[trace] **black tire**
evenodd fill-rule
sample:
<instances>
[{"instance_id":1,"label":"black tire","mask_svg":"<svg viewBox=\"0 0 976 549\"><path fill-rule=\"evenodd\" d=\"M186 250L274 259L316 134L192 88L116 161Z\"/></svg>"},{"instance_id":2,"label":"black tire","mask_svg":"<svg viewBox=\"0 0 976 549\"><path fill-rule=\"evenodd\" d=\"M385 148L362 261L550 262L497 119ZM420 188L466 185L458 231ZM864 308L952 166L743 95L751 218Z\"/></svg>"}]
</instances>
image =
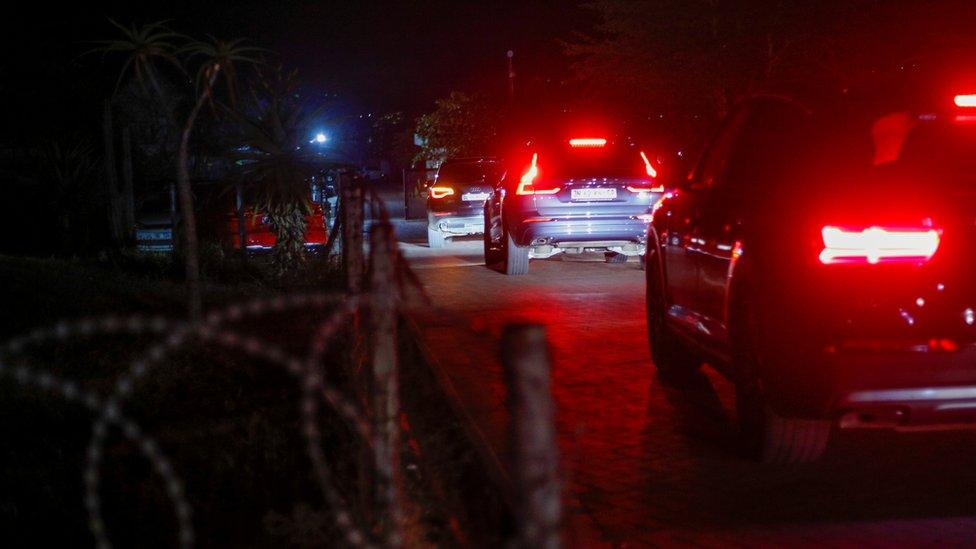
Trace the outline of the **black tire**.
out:
<instances>
[{"instance_id":1,"label":"black tire","mask_svg":"<svg viewBox=\"0 0 976 549\"><path fill-rule=\"evenodd\" d=\"M756 383L744 382L736 385L736 403L739 415L741 441L748 455L752 458L767 464L795 464L815 462L822 456L826 449L831 429L831 423L825 420L813 419L785 418L777 414L766 403Z\"/></svg>"},{"instance_id":2,"label":"black tire","mask_svg":"<svg viewBox=\"0 0 976 549\"><path fill-rule=\"evenodd\" d=\"M830 420L792 418L780 416L769 405L764 395L762 379L763 362L769 359L769 349L761 336L763 328L757 311L762 306L748 299L749 293L748 286L737 284L737 290L733 290L733 308L732 345L734 368L739 377L735 384L737 413L739 417L740 439L744 449L751 458L767 464L794 464L814 462L822 456L826 449L832 426Z\"/></svg>"},{"instance_id":3,"label":"black tire","mask_svg":"<svg viewBox=\"0 0 976 549\"><path fill-rule=\"evenodd\" d=\"M523 275L528 273L529 261L529 248L517 245L508 231L505 231L505 251L504 255L505 263L505 274L510 275Z\"/></svg>"},{"instance_id":4,"label":"black tire","mask_svg":"<svg viewBox=\"0 0 976 549\"><path fill-rule=\"evenodd\" d=\"M501 261L501 248L493 242L491 234L492 228L491 218L487 208L486 207L484 218L484 232L483 236L484 256L486 266L491 266Z\"/></svg>"},{"instance_id":5,"label":"black tire","mask_svg":"<svg viewBox=\"0 0 976 549\"><path fill-rule=\"evenodd\" d=\"M666 305L663 281L663 274L656 249L647 251L646 284L647 324L651 355L659 376L665 380L676 381L695 374L701 364L701 359L696 355L675 335L667 324L665 315Z\"/></svg>"}]
</instances>

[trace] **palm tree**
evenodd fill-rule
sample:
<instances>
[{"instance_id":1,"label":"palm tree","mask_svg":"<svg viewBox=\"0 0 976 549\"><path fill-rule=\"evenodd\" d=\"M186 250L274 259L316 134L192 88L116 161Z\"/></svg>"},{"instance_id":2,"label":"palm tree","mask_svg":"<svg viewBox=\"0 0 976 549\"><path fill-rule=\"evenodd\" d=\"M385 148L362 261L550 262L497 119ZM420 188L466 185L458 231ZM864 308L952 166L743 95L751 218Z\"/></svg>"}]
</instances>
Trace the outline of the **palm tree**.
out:
<instances>
[{"instance_id":1,"label":"palm tree","mask_svg":"<svg viewBox=\"0 0 976 549\"><path fill-rule=\"evenodd\" d=\"M199 247L189 171L189 140L196 120L203 105L211 101L215 88L221 80L226 84L232 103L235 99L236 65L255 61L248 55L260 49L239 46L243 40L223 41L211 37L206 41L187 41L180 48L176 41L185 41L185 38L167 28L164 21L141 26L125 27L111 20L109 21L123 33L119 39L102 41L96 50L105 54L122 52L125 56L116 85L116 89L125 76L132 72L144 90L147 82L168 113L172 113L159 82L159 65L170 64L182 74L187 74L179 59L179 54L186 54L187 63L199 61L195 82L195 101L182 126L177 163L177 188L183 224L183 254L186 282L189 295L189 314L192 320L199 320L202 313L202 293L199 268Z\"/></svg>"},{"instance_id":2,"label":"palm tree","mask_svg":"<svg viewBox=\"0 0 976 549\"><path fill-rule=\"evenodd\" d=\"M261 71L251 91L256 113L249 115L236 110L227 111L237 121L241 132L242 145L234 155L244 166L243 177L252 192L255 210L266 214L276 237L273 260L277 276L281 276L304 264L306 260L304 245L307 231L307 216L311 211L309 184L311 178L322 170L326 163L325 158L308 148L308 137L311 123L318 115L318 110L310 111L296 100L297 81L295 71L285 72L279 67Z\"/></svg>"},{"instance_id":3,"label":"palm tree","mask_svg":"<svg viewBox=\"0 0 976 549\"><path fill-rule=\"evenodd\" d=\"M183 68L176 56L180 35L169 29L164 22L155 22L141 26L133 25L126 27L109 18L110 23L122 34L117 39L94 41L97 47L85 53L101 53L103 58L108 55L123 55L123 60L112 95L116 95L127 75L133 77L146 97L155 96L170 120L175 122L173 111L160 84L160 68L166 64L182 74ZM109 222L114 241L119 244L127 240L132 227L125 227L127 221L133 219L131 189L127 183L123 187L121 196L116 171L115 142L111 100L106 99L103 109L103 126L106 199L108 204Z\"/></svg>"},{"instance_id":4,"label":"palm tree","mask_svg":"<svg viewBox=\"0 0 976 549\"><path fill-rule=\"evenodd\" d=\"M157 98L163 102L165 96L159 82L160 64L167 64L180 73L185 72L176 54L180 44L184 37L168 28L165 21L154 22L141 26L133 25L126 27L109 18L110 23L122 32L122 36L116 39L95 41L99 46L90 52L101 52L104 56L108 54L123 54L125 58L116 81L114 90L117 92L125 77L131 72L148 97L149 91L146 87L147 82Z\"/></svg>"},{"instance_id":5,"label":"palm tree","mask_svg":"<svg viewBox=\"0 0 976 549\"><path fill-rule=\"evenodd\" d=\"M40 151L38 182L45 186L45 194L50 197L53 208L58 217L62 247L65 251L72 250L71 241L81 240L82 247L86 247L88 243L88 224L85 217L89 212L93 195L91 183L97 171L98 162L94 146L85 139L71 139L59 141L53 141Z\"/></svg>"},{"instance_id":6,"label":"palm tree","mask_svg":"<svg viewBox=\"0 0 976 549\"><path fill-rule=\"evenodd\" d=\"M220 78L225 82L231 101L235 100L236 64L256 62L248 53L259 51L258 48L240 47L241 39L226 42L210 37L210 41L192 41L179 51L188 54L188 62L199 57L201 62L196 75L195 85L197 90L196 100L182 128L177 163L177 185L180 207L183 213L185 276L190 297L189 312L192 320L199 320L202 313L202 296L199 266L199 250L189 170L189 140L196 120L201 109L206 103L211 102L214 90Z\"/></svg>"}]
</instances>

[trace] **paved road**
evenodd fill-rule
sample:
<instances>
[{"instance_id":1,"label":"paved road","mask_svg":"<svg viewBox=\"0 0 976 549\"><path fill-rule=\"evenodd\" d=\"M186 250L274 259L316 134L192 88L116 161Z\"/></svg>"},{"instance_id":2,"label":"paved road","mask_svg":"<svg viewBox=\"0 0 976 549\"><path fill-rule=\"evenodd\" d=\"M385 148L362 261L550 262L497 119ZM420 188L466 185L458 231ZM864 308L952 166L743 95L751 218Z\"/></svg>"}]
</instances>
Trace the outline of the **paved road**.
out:
<instances>
[{"instance_id":1,"label":"paved road","mask_svg":"<svg viewBox=\"0 0 976 549\"><path fill-rule=\"evenodd\" d=\"M507 277L483 266L480 240L452 243L442 250L427 249L422 224L407 223L400 226L402 247L434 301L489 338L496 338L503 324L517 319L546 323L553 350L553 387L570 518L567 530L578 546L672 544L716 546L739 545L865 545L976 544L976 465L973 433L951 433L899 435L876 431L844 432L834 438L823 462L809 466L780 468L756 465L738 456L733 443L734 411L731 386L706 367L701 378L682 387L666 386L656 378L648 350L643 307L643 274L635 264L611 265L597 257L590 261L549 260L533 261L527 277ZM499 395L497 386L484 390Z\"/></svg>"}]
</instances>

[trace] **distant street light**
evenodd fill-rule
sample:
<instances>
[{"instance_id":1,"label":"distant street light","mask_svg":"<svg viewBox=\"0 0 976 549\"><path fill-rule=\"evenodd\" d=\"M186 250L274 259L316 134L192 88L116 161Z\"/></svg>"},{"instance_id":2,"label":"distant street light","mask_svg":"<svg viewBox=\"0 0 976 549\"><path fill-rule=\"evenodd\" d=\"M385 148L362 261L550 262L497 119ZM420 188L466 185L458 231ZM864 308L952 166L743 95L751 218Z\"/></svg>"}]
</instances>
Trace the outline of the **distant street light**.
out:
<instances>
[{"instance_id":1,"label":"distant street light","mask_svg":"<svg viewBox=\"0 0 976 549\"><path fill-rule=\"evenodd\" d=\"M314 142L319 144L323 144L327 142L328 138L325 133L320 132L315 135L315 136L313 140Z\"/></svg>"}]
</instances>

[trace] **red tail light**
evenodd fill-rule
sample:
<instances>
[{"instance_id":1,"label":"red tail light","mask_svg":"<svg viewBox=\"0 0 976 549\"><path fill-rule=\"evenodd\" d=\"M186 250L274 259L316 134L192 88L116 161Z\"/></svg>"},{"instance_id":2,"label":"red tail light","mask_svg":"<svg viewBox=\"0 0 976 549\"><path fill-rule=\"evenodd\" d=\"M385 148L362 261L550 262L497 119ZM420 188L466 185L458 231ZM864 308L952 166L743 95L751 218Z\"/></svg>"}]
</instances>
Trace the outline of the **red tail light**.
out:
<instances>
[{"instance_id":1,"label":"red tail light","mask_svg":"<svg viewBox=\"0 0 976 549\"><path fill-rule=\"evenodd\" d=\"M433 199L440 199L449 196L454 195L455 193L454 189L450 187L442 186L435 186L430 188L430 197Z\"/></svg>"},{"instance_id":2,"label":"red tail light","mask_svg":"<svg viewBox=\"0 0 976 549\"><path fill-rule=\"evenodd\" d=\"M527 171L521 176L519 184L516 190L516 195L546 195L558 193L561 187L540 188L536 188L533 183L539 174L538 165L538 154L534 153L532 159L531 164Z\"/></svg>"},{"instance_id":3,"label":"red tail light","mask_svg":"<svg viewBox=\"0 0 976 549\"><path fill-rule=\"evenodd\" d=\"M604 138L574 138L569 140L570 146L575 148L586 147L604 147L608 141Z\"/></svg>"},{"instance_id":4,"label":"red tail light","mask_svg":"<svg viewBox=\"0 0 976 549\"><path fill-rule=\"evenodd\" d=\"M954 102L957 107L966 108L976 107L976 94L962 94L954 96Z\"/></svg>"},{"instance_id":5,"label":"red tail light","mask_svg":"<svg viewBox=\"0 0 976 549\"><path fill-rule=\"evenodd\" d=\"M820 261L825 264L848 263L864 263L875 264L883 262L923 262L928 260L934 255L940 244L940 232L934 229L920 228L885 228L874 226L859 230L846 229L834 226L826 226L821 229L824 247L820 254Z\"/></svg>"},{"instance_id":6,"label":"red tail light","mask_svg":"<svg viewBox=\"0 0 976 549\"><path fill-rule=\"evenodd\" d=\"M640 155L642 158L644 163L645 169L647 175L652 178L656 178L658 174L656 170L652 165L645 153L641 150Z\"/></svg>"},{"instance_id":7,"label":"red tail light","mask_svg":"<svg viewBox=\"0 0 976 549\"><path fill-rule=\"evenodd\" d=\"M636 193L649 192L663 192L664 188L663 185L653 185L653 181L648 183L639 185L626 186L630 192ZM641 150L640 155L644 162L645 172L650 179L655 179L657 176L657 172L651 164L645 153Z\"/></svg>"}]
</instances>

